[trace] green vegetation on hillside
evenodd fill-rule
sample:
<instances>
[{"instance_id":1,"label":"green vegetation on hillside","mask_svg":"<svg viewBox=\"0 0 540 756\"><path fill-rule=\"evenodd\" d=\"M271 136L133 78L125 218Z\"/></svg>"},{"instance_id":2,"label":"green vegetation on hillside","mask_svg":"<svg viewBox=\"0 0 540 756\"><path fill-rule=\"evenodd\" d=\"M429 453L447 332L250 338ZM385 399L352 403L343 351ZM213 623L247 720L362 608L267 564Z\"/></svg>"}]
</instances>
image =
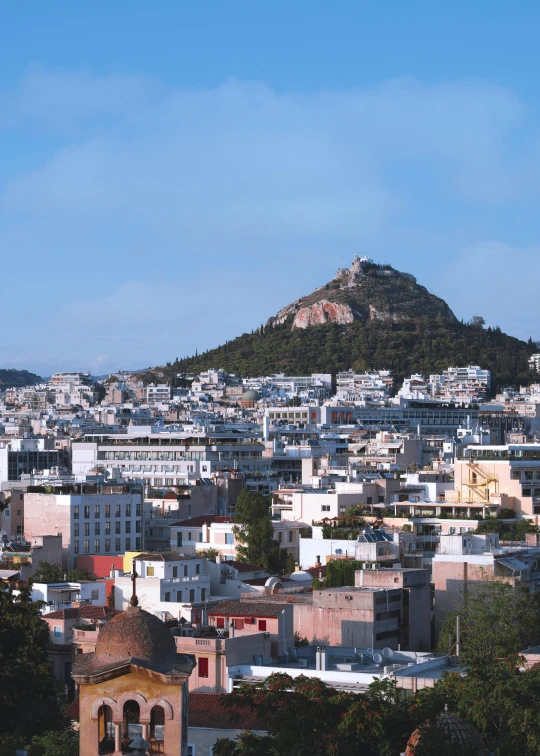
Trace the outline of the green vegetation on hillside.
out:
<instances>
[{"instance_id":1,"label":"green vegetation on hillside","mask_svg":"<svg viewBox=\"0 0 540 756\"><path fill-rule=\"evenodd\" d=\"M15 388L33 385L43 382L43 379L39 376L26 370L6 369L0 369L0 390L4 390L8 388Z\"/></svg>"},{"instance_id":2,"label":"green vegetation on hillside","mask_svg":"<svg viewBox=\"0 0 540 756\"><path fill-rule=\"evenodd\" d=\"M420 317L416 319L399 322L364 321L341 326L333 323L302 329L291 330L290 322L274 327L263 327L250 334L245 334L221 346L194 357L178 360L164 368L171 379L178 372L199 372L214 366L245 376L253 376L282 372L291 375L300 375L315 372L337 372L351 368L358 370L377 369L389 369L395 371L398 381L413 373L439 373L448 366L474 364L491 370L494 391L506 385L528 384L537 377L528 370L528 359L535 346L531 339L528 343L504 334L498 327L485 329L478 325L448 322L441 318Z\"/></svg>"}]
</instances>

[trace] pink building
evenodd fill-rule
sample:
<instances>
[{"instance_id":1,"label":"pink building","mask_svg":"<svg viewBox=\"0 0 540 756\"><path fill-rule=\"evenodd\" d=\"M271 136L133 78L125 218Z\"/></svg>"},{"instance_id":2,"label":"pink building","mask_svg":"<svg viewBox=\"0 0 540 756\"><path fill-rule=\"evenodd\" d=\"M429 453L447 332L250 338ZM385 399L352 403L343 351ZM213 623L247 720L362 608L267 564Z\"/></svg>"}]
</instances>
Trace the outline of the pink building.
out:
<instances>
[{"instance_id":1,"label":"pink building","mask_svg":"<svg viewBox=\"0 0 540 756\"><path fill-rule=\"evenodd\" d=\"M244 601L224 601L208 612L208 620L210 625L234 638L239 637L249 637L256 633L268 633L271 645L271 657L278 658L288 653L289 649L294 648L293 608L290 604L267 601Z\"/></svg>"}]
</instances>

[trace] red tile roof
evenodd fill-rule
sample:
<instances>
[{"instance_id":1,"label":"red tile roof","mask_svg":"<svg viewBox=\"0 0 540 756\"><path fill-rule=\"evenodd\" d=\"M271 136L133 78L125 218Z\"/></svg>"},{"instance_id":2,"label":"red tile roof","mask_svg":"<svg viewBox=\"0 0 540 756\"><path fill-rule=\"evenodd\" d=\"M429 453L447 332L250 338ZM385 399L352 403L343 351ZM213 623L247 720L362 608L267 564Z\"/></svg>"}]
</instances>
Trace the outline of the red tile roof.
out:
<instances>
[{"instance_id":1,"label":"red tile roof","mask_svg":"<svg viewBox=\"0 0 540 756\"><path fill-rule=\"evenodd\" d=\"M200 693L194 692L189 694L189 727L221 729L250 730L267 731L267 724L256 712L246 707L235 706L233 710L223 704L223 699L226 697L216 693Z\"/></svg>"},{"instance_id":2,"label":"red tile roof","mask_svg":"<svg viewBox=\"0 0 540 756\"><path fill-rule=\"evenodd\" d=\"M109 619L119 613L119 611L107 606L102 606L86 605L84 606L59 610L43 615L43 619L48 619L65 620L82 618L83 619L98 620Z\"/></svg>"},{"instance_id":3,"label":"red tile roof","mask_svg":"<svg viewBox=\"0 0 540 756\"><path fill-rule=\"evenodd\" d=\"M204 515L172 523L170 527L186 527L190 526L195 527L201 527L206 524L219 523L232 523L233 521L232 517L228 516Z\"/></svg>"},{"instance_id":4,"label":"red tile roof","mask_svg":"<svg viewBox=\"0 0 540 756\"><path fill-rule=\"evenodd\" d=\"M77 696L67 709L66 715L70 720L79 721L79 697Z\"/></svg>"},{"instance_id":5,"label":"red tile roof","mask_svg":"<svg viewBox=\"0 0 540 756\"><path fill-rule=\"evenodd\" d=\"M208 611L208 616L248 617L278 617L288 605L287 603L278 603L263 601L224 601Z\"/></svg>"}]
</instances>

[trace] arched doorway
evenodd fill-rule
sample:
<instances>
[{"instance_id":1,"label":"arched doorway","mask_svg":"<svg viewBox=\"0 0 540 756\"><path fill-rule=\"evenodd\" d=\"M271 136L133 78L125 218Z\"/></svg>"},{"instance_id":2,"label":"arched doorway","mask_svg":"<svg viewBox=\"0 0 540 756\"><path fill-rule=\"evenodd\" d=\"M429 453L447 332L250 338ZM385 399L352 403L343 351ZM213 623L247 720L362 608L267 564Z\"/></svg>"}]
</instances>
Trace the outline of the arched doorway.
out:
<instances>
[{"instance_id":1,"label":"arched doorway","mask_svg":"<svg viewBox=\"0 0 540 756\"><path fill-rule=\"evenodd\" d=\"M98 713L98 754L110 754L114 752L115 746L115 736L114 725L112 721L112 710L110 706L104 704L100 706Z\"/></svg>"},{"instance_id":2,"label":"arched doorway","mask_svg":"<svg viewBox=\"0 0 540 756\"><path fill-rule=\"evenodd\" d=\"M122 745L122 750L129 753L129 745L138 735L142 733L142 727L140 723L140 708L138 703L133 700L129 700L124 703L123 712Z\"/></svg>"},{"instance_id":3,"label":"arched doorway","mask_svg":"<svg viewBox=\"0 0 540 756\"><path fill-rule=\"evenodd\" d=\"M163 707L159 705L155 705L151 711L149 735L149 740L152 752L163 752L165 720L165 713Z\"/></svg>"}]
</instances>

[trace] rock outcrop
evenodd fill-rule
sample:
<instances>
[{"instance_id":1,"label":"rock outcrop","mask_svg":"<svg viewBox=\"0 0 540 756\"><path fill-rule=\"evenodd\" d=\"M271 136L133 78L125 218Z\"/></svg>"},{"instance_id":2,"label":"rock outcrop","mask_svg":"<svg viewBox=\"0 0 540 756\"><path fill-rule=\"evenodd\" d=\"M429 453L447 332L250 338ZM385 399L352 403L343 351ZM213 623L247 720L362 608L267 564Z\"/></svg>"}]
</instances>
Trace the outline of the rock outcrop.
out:
<instances>
[{"instance_id":1,"label":"rock outcrop","mask_svg":"<svg viewBox=\"0 0 540 756\"><path fill-rule=\"evenodd\" d=\"M423 288L411 274L400 272L388 265L377 265L369 258L356 256L350 268L339 268L333 280L324 286L318 287L309 295L301 298L283 308L267 321L267 326L275 326L290 322L292 329L302 329L331 322L344 325L357 321L372 320L394 322L425 316L455 323L457 319L446 303Z\"/></svg>"}]
</instances>

